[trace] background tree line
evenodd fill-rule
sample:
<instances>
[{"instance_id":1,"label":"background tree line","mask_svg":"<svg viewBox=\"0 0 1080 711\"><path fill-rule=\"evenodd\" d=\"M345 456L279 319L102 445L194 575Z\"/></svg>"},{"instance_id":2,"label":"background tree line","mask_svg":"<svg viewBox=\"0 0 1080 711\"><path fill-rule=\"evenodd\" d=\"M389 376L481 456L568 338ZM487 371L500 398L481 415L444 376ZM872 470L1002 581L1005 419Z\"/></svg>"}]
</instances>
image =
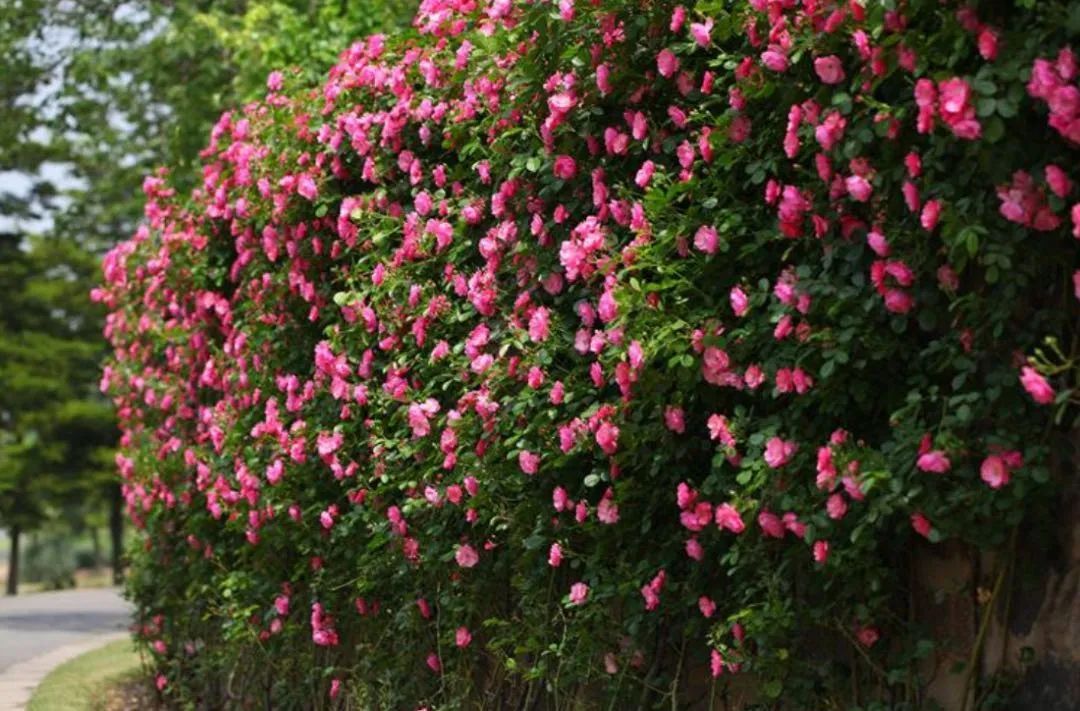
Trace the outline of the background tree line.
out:
<instances>
[{"instance_id":1,"label":"background tree line","mask_svg":"<svg viewBox=\"0 0 1080 711\"><path fill-rule=\"evenodd\" d=\"M198 183L198 152L223 107L240 105L264 93L266 76L271 69L292 68L313 83L353 37L408 23L414 4L406 0L134 1L102 0L8 0L0 10L0 485L0 528L6 529L10 547L6 593L17 593L21 543L25 534L55 521L71 532L107 523L111 537L110 557L114 580L122 576L123 502L112 459L117 433L110 404L96 388L106 344L101 337L103 313L86 296L98 278L98 262L105 249L134 232L142 215L141 180L159 165L169 164L175 184L187 191Z\"/></svg>"}]
</instances>

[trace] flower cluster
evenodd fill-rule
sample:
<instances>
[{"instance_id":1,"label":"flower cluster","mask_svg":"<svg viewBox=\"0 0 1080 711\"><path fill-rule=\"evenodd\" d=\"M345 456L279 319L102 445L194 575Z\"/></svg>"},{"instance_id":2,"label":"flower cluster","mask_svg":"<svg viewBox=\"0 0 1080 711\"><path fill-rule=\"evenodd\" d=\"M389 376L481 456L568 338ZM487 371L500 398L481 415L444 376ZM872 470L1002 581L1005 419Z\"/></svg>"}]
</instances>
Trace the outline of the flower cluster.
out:
<instances>
[{"instance_id":1,"label":"flower cluster","mask_svg":"<svg viewBox=\"0 0 1080 711\"><path fill-rule=\"evenodd\" d=\"M835 633L860 647L852 673L908 680L926 672L905 650L921 629L891 609L905 604L896 560L946 537L995 548L1051 488L1048 425L1070 397L1069 366L1023 355L1075 327L1077 300L1069 286L1080 210L1068 211L1079 112L1072 50L1045 61L1041 42L1063 43L1046 14L995 7L990 23L966 5L942 22L940 3L872 4L758 0L693 7L670 4L423 0L410 38L369 37L348 47L317 88L290 70L271 74L265 99L221 116L205 150L202 183L189 197L175 194L164 172L145 181L147 224L106 256L101 288L114 355L102 379L124 427L119 465L128 513L143 537L131 578L141 632L168 695L213 706L229 669L246 685L241 693L285 707L325 703L447 706L482 693L502 700L601 693L634 708L661 686L685 695L680 679L753 673L766 694L861 687L788 650ZM806 706L858 706L843 697ZM253 649L273 663L252 669ZM1044 140L1047 119L1062 137Z\"/></svg>"}]
</instances>

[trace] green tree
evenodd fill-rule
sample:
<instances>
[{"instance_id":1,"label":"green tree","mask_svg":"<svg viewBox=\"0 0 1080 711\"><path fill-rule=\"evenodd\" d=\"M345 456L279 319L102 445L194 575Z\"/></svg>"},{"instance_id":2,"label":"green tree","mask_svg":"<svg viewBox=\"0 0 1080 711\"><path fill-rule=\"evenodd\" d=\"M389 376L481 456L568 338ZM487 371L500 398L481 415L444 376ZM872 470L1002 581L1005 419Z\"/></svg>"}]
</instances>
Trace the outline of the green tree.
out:
<instances>
[{"instance_id":1,"label":"green tree","mask_svg":"<svg viewBox=\"0 0 1080 711\"><path fill-rule=\"evenodd\" d=\"M140 183L157 165L170 164L174 183L184 192L199 184L198 154L223 107L239 105L264 94L267 74L274 69L288 69L291 83L313 84L352 39L409 21L415 2L319 2L308 0L163 2L156 0L10 0L0 12L0 171L20 178L0 182L0 231L5 231L0 279L3 334L0 338L0 521L14 539L12 564L18 574L17 537L56 511L78 516L97 508L109 511L114 576L119 578L123 524L121 491L111 462L115 428L106 403L93 393L99 369L101 317L86 301L100 253L135 230L143 214Z\"/></svg>"},{"instance_id":2,"label":"green tree","mask_svg":"<svg viewBox=\"0 0 1080 711\"><path fill-rule=\"evenodd\" d=\"M0 242L0 396L0 524L8 528L12 550L7 586L8 595L17 592L20 536L40 524L52 508L67 498L79 496L87 475L97 469L93 453L112 439L113 422L103 398L95 390L90 376L101 359L103 347L97 334L101 313L83 295L96 270L93 257L71 240L37 238L29 241L7 234Z\"/></svg>"}]
</instances>

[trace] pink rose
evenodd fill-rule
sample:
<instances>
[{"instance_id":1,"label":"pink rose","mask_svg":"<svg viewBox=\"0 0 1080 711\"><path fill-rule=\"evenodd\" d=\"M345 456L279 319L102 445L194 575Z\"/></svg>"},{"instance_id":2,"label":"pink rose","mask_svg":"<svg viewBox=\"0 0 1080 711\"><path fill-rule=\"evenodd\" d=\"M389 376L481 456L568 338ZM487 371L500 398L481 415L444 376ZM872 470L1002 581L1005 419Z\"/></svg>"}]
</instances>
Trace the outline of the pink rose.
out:
<instances>
[{"instance_id":1,"label":"pink rose","mask_svg":"<svg viewBox=\"0 0 1080 711\"><path fill-rule=\"evenodd\" d=\"M789 65L788 57L783 49L776 45L770 45L769 49L763 52L760 57L763 65L771 71L780 72L785 72Z\"/></svg>"},{"instance_id":2,"label":"pink rose","mask_svg":"<svg viewBox=\"0 0 1080 711\"><path fill-rule=\"evenodd\" d=\"M845 500L841 494L837 493L830 496L826 503L826 508L829 518L836 520L842 519L846 514L848 506Z\"/></svg>"},{"instance_id":3,"label":"pink rose","mask_svg":"<svg viewBox=\"0 0 1080 711\"><path fill-rule=\"evenodd\" d=\"M560 155L555 158L553 169L554 175L558 178L564 180L571 180L576 174L577 169L575 160L570 156L564 155Z\"/></svg>"},{"instance_id":4,"label":"pink rose","mask_svg":"<svg viewBox=\"0 0 1080 711\"><path fill-rule=\"evenodd\" d=\"M731 531L732 533L739 534L745 529L745 525L741 517L736 509L728 503L723 503L716 507L715 512L715 522L717 527Z\"/></svg>"},{"instance_id":5,"label":"pink rose","mask_svg":"<svg viewBox=\"0 0 1080 711\"><path fill-rule=\"evenodd\" d=\"M939 200L929 200L923 207L920 217L920 223L925 230L931 231L935 228L939 218L941 210L941 205Z\"/></svg>"},{"instance_id":6,"label":"pink rose","mask_svg":"<svg viewBox=\"0 0 1080 711\"><path fill-rule=\"evenodd\" d=\"M985 28L979 34L977 38L978 51L983 58L988 61L992 61L996 58L998 51L998 35L993 29Z\"/></svg>"},{"instance_id":7,"label":"pink rose","mask_svg":"<svg viewBox=\"0 0 1080 711\"><path fill-rule=\"evenodd\" d=\"M785 528L780 518L768 511L763 511L758 516L758 523L765 535L775 538L783 538L785 534Z\"/></svg>"},{"instance_id":8,"label":"pink rose","mask_svg":"<svg viewBox=\"0 0 1080 711\"><path fill-rule=\"evenodd\" d=\"M575 605L581 605L586 602L590 591L588 586L582 582L577 582L572 585L570 590L569 597L570 602Z\"/></svg>"},{"instance_id":9,"label":"pink rose","mask_svg":"<svg viewBox=\"0 0 1080 711\"><path fill-rule=\"evenodd\" d=\"M646 160L640 167L635 176L635 184L640 188L644 189L648 186L655 171L655 164L650 160Z\"/></svg>"},{"instance_id":10,"label":"pink rose","mask_svg":"<svg viewBox=\"0 0 1080 711\"><path fill-rule=\"evenodd\" d=\"M716 253L718 246L718 235L715 227L704 225L698 228L694 238L694 245L696 249L710 255Z\"/></svg>"},{"instance_id":11,"label":"pink rose","mask_svg":"<svg viewBox=\"0 0 1080 711\"><path fill-rule=\"evenodd\" d=\"M472 568L478 563L479 559L477 552L472 546L465 544L458 547L455 553L455 559L459 566L466 568Z\"/></svg>"},{"instance_id":12,"label":"pink rose","mask_svg":"<svg viewBox=\"0 0 1080 711\"><path fill-rule=\"evenodd\" d=\"M920 512L916 512L911 515L911 525L914 530L925 538L929 538L932 528L930 521Z\"/></svg>"},{"instance_id":13,"label":"pink rose","mask_svg":"<svg viewBox=\"0 0 1080 711\"><path fill-rule=\"evenodd\" d=\"M840 59L834 55L819 57L814 60L814 68L820 80L826 84L837 84L844 80L845 74Z\"/></svg>"},{"instance_id":14,"label":"pink rose","mask_svg":"<svg viewBox=\"0 0 1080 711\"><path fill-rule=\"evenodd\" d=\"M675 406L669 406L665 409L664 416L665 424L668 429L676 433L681 434L685 432L685 418L683 408Z\"/></svg>"},{"instance_id":15,"label":"pink rose","mask_svg":"<svg viewBox=\"0 0 1080 711\"><path fill-rule=\"evenodd\" d=\"M736 286L731 289L729 296L731 306L734 313L737 317L741 317L745 316L749 308L749 300L747 295L740 286Z\"/></svg>"},{"instance_id":16,"label":"pink rose","mask_svg":"<svg viewBox=\"0 0 1080 711\"><path fill-rule=\"evenodd\" d=\"M797 450L797 444L793 441L785 441L778 437L774 436L767 441L764 453L764 458L767 464L774 469L779 468L787 464L794 455Z\"/></svg>"},{"instance_id":17,"label":"pink rose","mask_svg":"<svg viewBox=\"0 0 1080 711\"><path fill-rule=\"evenodd\" d=\"M1048 164L1045 169L1046 180L1052 192L1059 197L1064 199L1071 190L1071 182L1066 173L1058 166L1052 164Z\"/></svg>"},{"instance_id":18,"label":"pink rose","mask_svg":"<svg viewBox=\"0 0 1080 711\"><path fill-rule=\"evenodd\" d=\"M993 489L998 489L1008 484L1010 479L1010 472L1005 462L1002 457L996 455L992 455L985 458L980 467L980 478Z\"/></svg>"},{"instance_id":19,"label":"pink rose","mask_svg":"<svg viewBox=\"0 0 1080 711\"><path fill-rule=\"evenodd\" d=\"M538 307L530 317L528 330L530 339L535 342L544 342L548 337L550 332L549 327L549 312L547 308L543 307Z\"/></svg>"},{"instance_id":20,"label":"pink rose","mask_svg":"<svg viewBox=\"0 0 1080 711\"><path fill-rule=\"evenodd\" d=\"M1025 389L1036 403L1041 404L1049 404L1053 402L1055 394L1053 389L1045 378L1033 368L1029 366L1024 366L1021 371L1020 380Z\"/></svg>"},{"instance_id":21,"label":"pink rose","mask_svg":"<svg viewBox=\"0 0 1080 711\"><path fill-rule=\"evenodd\" d=\"M560 545L557 543L553 543L549 550L548 564L552 567L560 567L562 560L562 551Z\"/></svg>"},{"instance_id":22,"label":"pink rose","mask_svg":"<svg viewBox=\"0 0 1080 711\"><path fill-rule=\"evenodd\" d=\"M540 456L535 453L524 450L519 453L518 459L521 470L528 475L533 475L537 473L540 462Z\"/></svg>"},{"instance_id":23,"label":"pink rose","mask_svg":"<svg viewBox=\"0 0 1080 711\"><path fill-rule=\"evenodd\" d=\"M947 456L941 451L937 450L933 450L920 455L917 460L917 466L921 471L941 474L948 472L951 468L951 463Z\"/></svg>"},{"instance_id":24,"label":"pink rose","mask_svg":"<svg viewBox=\"0 0 1080 711\"><path fill-rule=\"evenodd\" d=\"M880 637L880 634L876 628L871 626L863 626L856 630L856 636L860 644L868 648L874 645Z\"/></svg>"},{"instance_id":25,"label":"pink rose","mask_svg":"<svg viewBox=\"0 0 1080 711\"><path fill-rule=\"evenodd\" d=\"M845 179L845 186L850 196L855 200L859 202L866 202L870 198L873 189L871 184L865 177L858 175L852 175Z\"/></svg>"},{"instance_id":26,"label":"pink rose","mask_svg":"<svg viewBox=\"0 0 1080 711\"><path fill-rule=\"evenodd\" d=\"M675 74L679 68L679 60L671 50L664 48L657 56L657 65L659 73L665 78L669 78Z\"/></svg>"},{"instance_id":27,"label":"pink rose","mask_svg":"<svg viewBox=\"0 0 1080 711\"><path fill-rule=\"evenodd\" d=\"M596 442L607 455L614 455L618 447L619 428L615 425L605 420L598 428L595 434Z\"/></svg>"},{"instance_id":28,"label":"pink rose","mask_svg":"<svg viewBox=\"0 0 1080 711\"><path fill-rule=\"evenodd\" d=\"M696 43L702 47L707 47L711 41L710 34L715 22L709 17L704 23L691 23L690 28L690 32Z\"/></svg>"}]
</instances>

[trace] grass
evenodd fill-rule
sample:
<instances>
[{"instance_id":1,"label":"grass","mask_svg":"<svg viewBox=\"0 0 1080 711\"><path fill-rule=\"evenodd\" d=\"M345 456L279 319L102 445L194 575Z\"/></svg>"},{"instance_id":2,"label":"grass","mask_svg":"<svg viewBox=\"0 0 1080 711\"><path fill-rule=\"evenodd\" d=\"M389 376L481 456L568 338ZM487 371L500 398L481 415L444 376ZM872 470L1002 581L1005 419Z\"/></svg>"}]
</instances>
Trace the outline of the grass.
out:
<instances>
[{"instance_id":1,"label":"grass","mask_svg":"<svg viewBox=\"0 0 1080 711\"><path fill-rule=\"evenodd\" d=\"M34 692L27 711L95 711L108 708L110 693L114 687L137 683L143 676L140 665L140 661L131 641L126 639L113 642L68 661L50 672Z\"/></svg>"}]
</instances>

